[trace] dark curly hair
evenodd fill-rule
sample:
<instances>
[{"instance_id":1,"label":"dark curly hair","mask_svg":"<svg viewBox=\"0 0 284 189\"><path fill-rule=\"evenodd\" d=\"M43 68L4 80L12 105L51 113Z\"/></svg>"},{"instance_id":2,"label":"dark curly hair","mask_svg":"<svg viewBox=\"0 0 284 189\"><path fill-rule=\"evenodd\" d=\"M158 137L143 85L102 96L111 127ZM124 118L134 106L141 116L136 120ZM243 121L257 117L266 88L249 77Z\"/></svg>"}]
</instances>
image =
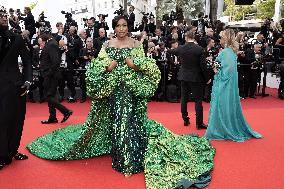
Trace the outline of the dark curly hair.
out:
<instances>
[{"instance_id":1,"label":"dark curly hair","mask_svg":"<svg viewBox=\"0 0 284 189\"><path fill-rule=\"evenodd\" d=\"M127 23L127 27L129 25L128 22L128 18L126 16L122 15L119 15L115 17L114 18L112 21L112 27L114 31L115 29L115 28L117 25L119 20L124 19Z\"/></svg>"}]
</instances>

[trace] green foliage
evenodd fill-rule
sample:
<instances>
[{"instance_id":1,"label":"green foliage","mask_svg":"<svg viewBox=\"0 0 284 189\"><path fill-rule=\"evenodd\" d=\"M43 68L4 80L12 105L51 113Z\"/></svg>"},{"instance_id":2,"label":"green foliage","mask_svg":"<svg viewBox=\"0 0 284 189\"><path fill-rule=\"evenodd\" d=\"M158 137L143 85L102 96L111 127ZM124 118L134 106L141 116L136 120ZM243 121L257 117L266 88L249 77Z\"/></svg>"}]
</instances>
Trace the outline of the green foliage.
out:
<instances>
[{"instance_id":1,"label":"green foliage","mask_svg":"<svg viewBox=\"0 0 284 189\"><path fill-rule=\"evenodd\" d=\"M225 12L224 10L224 15L229 16L231 16L231 19L235 21L237 21L242 20L244 15L250 14L252 13L256 13L254 17L255 18L263 19L267 17L271 17L270 18L274 16L275 4L276 0L256 0L253 5L240 6L236 5L235 4L235 0L224 0L226 8ZM282 1L282 17L284 14L284 1Z\"/></svg>"},{"instance_id":2,"label":"green foliage","mask_svg":"<svg viewBox=\"0 0 284 189\"><path fill-rule=\"evenodd\" d=\"M178 6L182 8L184 15L185 18L196 18L199 12L203 12L204 10L204 8L205 0L157 0L157 8L156 12L158 20L159 19L161 19L164 14L168 13L172 10L176 11L176 6Z\"/></svg>"},{"instance_id":3,"label":"green foliage","mask_svg":"<svg viewBox=\"0 0 284 189\"><path fill-rule=\"evenodd\" d=\"M275 6L275 4L276 0L269 0L263 1L259 0L257 3L257 18L264 19L267 17L271 17L270 18L274 16Z\"/></svg>"},{"instance_id":4,"label":"green foliage","mask_svg":"<svg viewBox=\"0 0 284 189\"><path fill-rule=\"evenodd\" d=\"M224 10L224 15L226 16L230 16L232 20L237 21L242 20L244 16L245 15L253 12L254 8L253 6L247 5L242 6L236 5L235 4L235 0L224 0L226 8L225 12Z\"/></svg>"}]
</instances>

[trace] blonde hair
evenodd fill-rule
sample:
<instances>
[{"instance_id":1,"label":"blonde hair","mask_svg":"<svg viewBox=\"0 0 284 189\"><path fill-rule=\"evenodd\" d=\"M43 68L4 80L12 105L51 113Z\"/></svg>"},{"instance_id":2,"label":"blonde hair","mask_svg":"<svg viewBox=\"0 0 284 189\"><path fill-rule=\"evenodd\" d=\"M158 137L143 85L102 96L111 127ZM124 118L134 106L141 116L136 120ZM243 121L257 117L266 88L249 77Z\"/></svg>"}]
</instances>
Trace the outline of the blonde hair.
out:
<instances>
[{"instance_id":1,"label":"blonde hair","mask_svg":"<svg viewBox=\"0 0 284 189\"><path fill-rule=\"evenodd\" d=\"M236 42L241 43L245 35L246 34L242 32L238 32L236 36Z\"/></svg>"},{"instance_id":2,"label":"blonde hair","mask_svg":"<svg viewBox=\"0 0 284 189\"><path fill-rule=\"evenodd\" d=\"M239 45L237 41L236 42L236 38L234 30L230 29L225 29L227 30L221 31L220 36L224 39L225 43L225 47L232 48L234 51L235 52L237 53L239 49Z\"/></svg>"}]
</instances>

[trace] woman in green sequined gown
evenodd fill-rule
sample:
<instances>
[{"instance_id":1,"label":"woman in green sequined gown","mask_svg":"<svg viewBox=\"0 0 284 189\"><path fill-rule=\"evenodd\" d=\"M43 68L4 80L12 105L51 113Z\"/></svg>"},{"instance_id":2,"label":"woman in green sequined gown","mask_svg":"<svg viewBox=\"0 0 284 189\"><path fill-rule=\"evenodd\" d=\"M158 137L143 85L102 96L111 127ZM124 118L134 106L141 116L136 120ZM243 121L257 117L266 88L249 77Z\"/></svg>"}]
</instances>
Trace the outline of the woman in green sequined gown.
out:
<instances>
[{"instance_id":1,"label":"woman in green sequined gown","mask_svg":"<svg viewBox=\"0 0 284 189\"><path fill-rule=\"evenodd\" d=\"M144 171L145 175L146 185L148 189L170 189L181 186L187 187L190 185L200 188L207 186L211 179L210 173L213 168L213 159L215 154L215 150L210 144L207 139L189 135L175 135L160 124L147 118L147 98L153 95L156 89L160 79L160 72L153 59L145 57L143 49L139 42L127 37L127 23L125 17L117 17L112 24L117 35L116 39L112 40L102 47L98 57L89 64L86 74L86 78L88 95L93 99L90 112L84 124L73 125L60 129L56 130L51 133L38 138L27 146L31 153L43 159L56 160L70 160L90 158L106 154L112 155L112 168L124 174L132 174Z\"/></svg>"}]
</instances>

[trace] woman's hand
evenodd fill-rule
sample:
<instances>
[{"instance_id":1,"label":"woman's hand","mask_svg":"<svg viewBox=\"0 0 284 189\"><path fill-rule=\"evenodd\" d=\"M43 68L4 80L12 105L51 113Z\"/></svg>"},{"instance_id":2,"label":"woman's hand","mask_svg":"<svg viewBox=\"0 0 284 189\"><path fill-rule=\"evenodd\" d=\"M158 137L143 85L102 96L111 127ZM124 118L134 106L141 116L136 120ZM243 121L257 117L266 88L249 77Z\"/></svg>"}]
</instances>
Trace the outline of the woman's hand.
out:
<instances>
[{"instance_id":1,"label":"woman's hand","mask_svg":"<svg viewBox=\"0 0 284 189\"><path fill-rule=\"evenodd\" d=\"M134 64L132 59L129 57L127 57L125 61L128 67L129 67L135 70L136 71L138 71L138 67Z\"/></svg>"},{"instance_id":2,"label":"woman's hand","mask_svg":"<svg viewBox=\"0 0 284 189\"><path fill-rule=\"evenodd\" d=\"M114 59L106 69L108 72L112 72L111 71L116 68L118 63L117 63Z\"/></svg>"}]
</instances>

